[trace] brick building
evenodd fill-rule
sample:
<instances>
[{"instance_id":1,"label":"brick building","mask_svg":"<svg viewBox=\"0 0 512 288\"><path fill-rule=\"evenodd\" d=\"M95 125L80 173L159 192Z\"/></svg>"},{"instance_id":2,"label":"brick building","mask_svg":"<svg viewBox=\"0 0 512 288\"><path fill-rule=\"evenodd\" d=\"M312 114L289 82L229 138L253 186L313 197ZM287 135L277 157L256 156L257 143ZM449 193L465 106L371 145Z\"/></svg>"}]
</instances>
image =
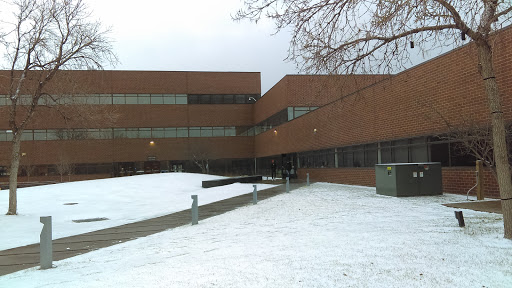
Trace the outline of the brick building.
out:
<instances>
[{"instance_id":1,"label":"brick building","mask_svg":"<svg viewBox=\"0 0 512 288\"><path fill-rule=\"evenodd\" d=\"M484 125L490 123L487 102L482 82L477 69L476 52L472 44L462 47L395 75L351 75L339 76L287 75L261 98L260 73L212 72L99 71L66 71L61 79L77 79L83 89L73 95L75 103L88 103L90 109L112 107L117 119L112 124L73 122L64 123L53 109L42 109L25 132L21 150L23 156L20 180L37 180L57 178L61 162L73 163L73 179L86 179L163 171L180 171L199 172L201 168L193 162L208 159L209 173L228 174L269 173L271 158L284 167L289 162L298 172L300 178L309 172L313 180L371 186L375 185L374 165L378 163L435 161L443 164L443 184L445 192L464 193L474 185L474 159L460 153L456 144L438 137L448 131L446 120L454 126L469 121ZM512 120L512 54L512 28L506 28L496 38L495 68L507 122ZM0 175L0 181L6 181L10 144L10 133L7 120L9 108L7 96L0 96ZM498 196L495 180L488 170L485 175L486 195ZM0 93L6 94L5 83L0 83Z\"/></svg>"}]
</instances>

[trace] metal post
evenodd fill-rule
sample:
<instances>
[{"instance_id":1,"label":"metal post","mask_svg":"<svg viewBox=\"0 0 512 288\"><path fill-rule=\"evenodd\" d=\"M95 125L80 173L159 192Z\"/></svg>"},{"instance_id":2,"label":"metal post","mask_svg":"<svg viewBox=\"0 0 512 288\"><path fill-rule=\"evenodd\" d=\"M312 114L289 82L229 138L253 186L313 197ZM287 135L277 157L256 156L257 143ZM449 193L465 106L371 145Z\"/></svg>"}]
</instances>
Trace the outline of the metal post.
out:
<instances>
[{"instance_id":1,"label":"metal post","mask_svg":"<svg viewBox=\"0 0 512 288\"><path fill-rule=\"evenodd\" d=\"M290 193L289 178L290 177L286 177L286 192L289 193Z\"/></svg>"},{"instance_id":2,"label":"metal post","mask_svg":"<svg viewBox=\"0 0 512 288\"><path fill-rule=\"evenodd\" d=\"M307 173L307 186L310 186L309 175L309 173Z\"/></svg>"},{"instance_id":3,"label":"metal post","mask_svg":"<svg viewBox=\"0 0 512 288\"><path fill-rule=\"evenodd\" d=\"M198 224L198 196L196 195L191 195L191 199L193 199L192 208L192 225L194 225Z\"/></svg>"},{"instance_id":4,"label":"metal post","mask_svg":"<svg viewBox=\"0 0 512 288\"><path fill-rule=\"evenodd\" d=\"M253 204L257 204L258 200L257 199L257 185L253 185L254 188L253 193Z\"/></svg>"},{"instance_id":5,"label":"metal post","mask_svg":"<svg viewBox=\"0 0 512 288\"><path fill-rule=\"evenodd\" d=\"M463 212L461 211L453 211L455 212L455 216L458 221L459 225L459 227L465 227L464 217L463 216Z\"/></svg>"},{"instance_id":6,"label":"metal post","mask_svg":"<svg viewBox=\"0 0 512 288\"><path fill-rule=\"evenodd\" d=\"M483 164L482 160L478 160L476 161L477 189L477 200L484 200L484 195L483 176Z\"/></svg>"},{"instance_id":7,"label":"metal post","mask_svg":"<svg viewBox=\"0 0 512 288\"><path fill-rule=\"evenodd\" d=\"M40 265L41 269L47 269L52 268L52 257L53 253L52 244L52 221L51 216L46 216L44 217L40 217L40 223L44 224L43 228L40 234Z\"/></svg>"}]
</instances>

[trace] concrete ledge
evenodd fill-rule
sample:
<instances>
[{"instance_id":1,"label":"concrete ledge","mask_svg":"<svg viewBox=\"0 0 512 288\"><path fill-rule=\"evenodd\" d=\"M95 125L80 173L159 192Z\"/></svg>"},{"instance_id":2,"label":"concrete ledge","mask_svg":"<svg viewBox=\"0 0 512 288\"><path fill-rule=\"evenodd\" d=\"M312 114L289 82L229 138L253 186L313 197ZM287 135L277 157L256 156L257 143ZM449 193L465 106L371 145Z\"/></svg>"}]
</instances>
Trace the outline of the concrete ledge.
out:
<instances>
[{"instance_id":1,"label":"concrete ledge","mask_svg":"<svg viewBox=\"0 0 512 288\"><path fill-rule=\"evenodd\" d=\"M252 176L234 177L230 178L214 180L202 181L202 187L204 188L208 188L220 186L227 185L235 183L252 183L263 180L261 175L256 175Z\"/></svg>"}]
</instances>

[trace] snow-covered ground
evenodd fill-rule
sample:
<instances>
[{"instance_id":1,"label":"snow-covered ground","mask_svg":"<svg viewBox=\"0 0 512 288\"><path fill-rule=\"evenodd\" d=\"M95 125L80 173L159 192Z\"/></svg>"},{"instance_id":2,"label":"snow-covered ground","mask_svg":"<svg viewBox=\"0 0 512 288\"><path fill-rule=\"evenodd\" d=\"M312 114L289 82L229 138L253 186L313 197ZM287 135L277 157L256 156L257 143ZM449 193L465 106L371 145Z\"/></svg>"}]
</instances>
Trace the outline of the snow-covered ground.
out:
<instances>
[{"instance_id":1,"label":"snow-covered ground","mask_svg":"<svg viewBox=\"0 0 512 288\"><path fill-rule=\"evenodd\" d=\"M0 250L27 245L39 242L39 237L43 224L40 223L40 216L52 216L53 238L55 239L121 225L164 215L191 208L192 200L190 195L198 195L198 203L202 205L244 194L252 193L253 189L252 184L236 184L205 189L201 187L203 180L221 179L226 177L188 173L164 173L117 178L84 181L18 189L18 216L5 216L8 209L8 190L0 190ZM109 218L105 221L76 223L71 220L82 220L92 218ZM258 191L275 186L258 184ZM63 204L78 203L72 206Z\"/></svg>"},{"instance_id":2,"label":"snow-covered ground","mask_svg":"<svg viewBox=\"0 0 512 288\"><path fill-rule=\"evenodd\" d=\"M194 226L184 226L54 263L58 268L47 270L29 269L0 277L0 287L480 287L512 287L512 241L503 239L502 215L464 210L466 228L459 228L452 209L440 204L466 200L466 196L455 195L403 198L398 198L376 195L374 188L317 183L309 187L302 188L205 220Z\"/></svg>"}]
</instances>

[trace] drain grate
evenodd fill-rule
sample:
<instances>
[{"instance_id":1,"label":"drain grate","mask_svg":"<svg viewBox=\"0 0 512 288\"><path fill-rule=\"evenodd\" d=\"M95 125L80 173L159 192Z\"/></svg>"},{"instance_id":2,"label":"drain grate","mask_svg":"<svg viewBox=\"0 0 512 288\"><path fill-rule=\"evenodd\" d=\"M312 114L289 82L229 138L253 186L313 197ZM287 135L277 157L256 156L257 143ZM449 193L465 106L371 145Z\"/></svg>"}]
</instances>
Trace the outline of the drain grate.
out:
<instances>
[{"instance_id":1,"label":"drain grate","mask_svg":"<svg viewBox=\"0 0 512 288\"><path fill-rule=\"evenodd\" d=\"M93 222L99 221L110 220L107 218L101 217L103 218L91 218L87 219L71 220L76 223Z\"/></svg>"}]
</instances>

